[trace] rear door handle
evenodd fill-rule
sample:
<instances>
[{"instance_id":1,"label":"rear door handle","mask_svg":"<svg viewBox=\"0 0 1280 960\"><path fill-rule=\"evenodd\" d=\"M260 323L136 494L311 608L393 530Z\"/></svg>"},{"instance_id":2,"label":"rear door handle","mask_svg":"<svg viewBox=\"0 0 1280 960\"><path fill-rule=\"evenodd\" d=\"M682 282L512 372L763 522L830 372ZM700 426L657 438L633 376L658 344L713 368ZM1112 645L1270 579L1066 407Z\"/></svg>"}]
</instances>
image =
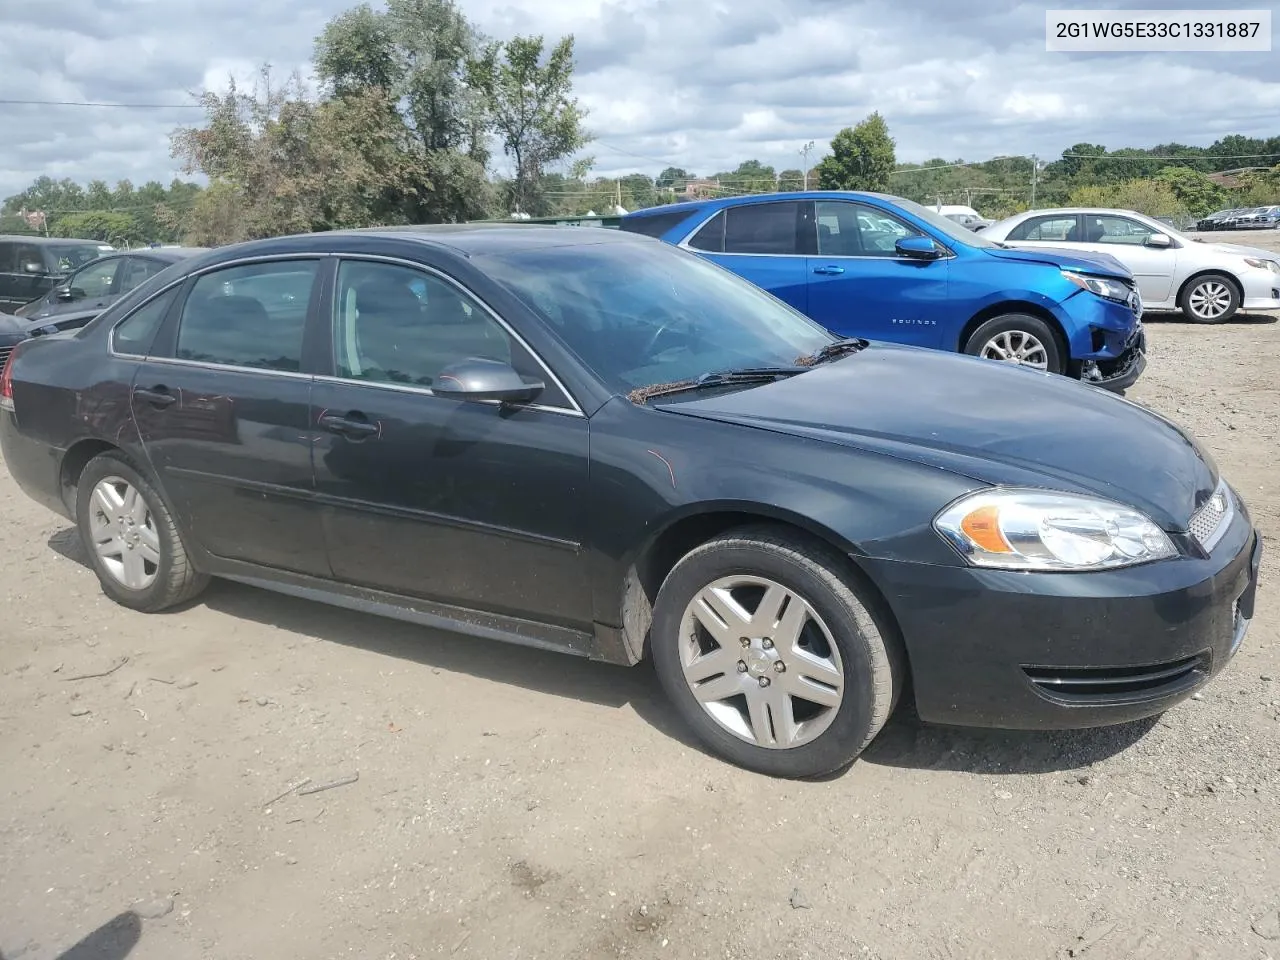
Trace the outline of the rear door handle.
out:
<instances>
[{"instance_id":1,"label":"rear door handle","mask_svg":"<svg viewBox=\"0 0 1280 960\"><path fill-rule=\"evenodd\" d=\"M839 275L845 273L844 268L834 265L826 265L814 268L814 273L821 275Z\"/></svg>"},{"instance_id":2,"label":"rear door handle","mask_svg":"<svg viewBox=\"0 0 1280 960\"><path fill-rule=\"evenodd\" d=\"M161 385L148 389L134 389L133 394L134 399L148 403L157 408L165 408L176 402L177 398L168 392L167 388Z\"/></svg>"},{"instance_id":3,"label":"rear door handle","mask_svg":"<svg viewBox=\"0 0 1280 960\"><path fill-rule=\"evenodd\" d=\"M330 432L354 439L363 438L377 435L380 431L379 425L366 419L360 414L354 412L345 416L326 413L321 415L318 420L319 425Z\"/></svg>"}]
</instances>

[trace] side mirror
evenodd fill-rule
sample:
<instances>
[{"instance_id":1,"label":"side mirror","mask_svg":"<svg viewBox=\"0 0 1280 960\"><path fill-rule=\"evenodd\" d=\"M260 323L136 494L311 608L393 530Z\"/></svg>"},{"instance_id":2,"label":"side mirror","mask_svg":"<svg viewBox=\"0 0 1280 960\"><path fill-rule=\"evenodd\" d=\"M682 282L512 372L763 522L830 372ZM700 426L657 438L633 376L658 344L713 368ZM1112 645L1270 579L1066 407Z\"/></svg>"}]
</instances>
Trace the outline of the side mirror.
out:
<instances>
[{"instance_id":1,"label":"side mirror","mask_svg":"<svg viewBox=\"0 0 1280 960\"><path fill-rule=\"evenodd\" d=\"M1171 237L1165 234L1157 233L1149 236L1145 242L1146 246L1157 248L1167 248L1172 245L1172 241Z\"/></svg>"},{"instance_id":2,"label":"side mirror","mask_svg":"<svg viewBox=\"0 0 1280 960\"><path fill-rule=\"evenodd\" d=\"M943 251L931 238L924 236L908 236L896 241L895 248L898 254L909 258L923 260L935 260L943 257Z\"/></svg>"},{"instance_id":3,"label":"side mirror","mask_svg":"<svg viewBox=\"0 0 1280 960\"><path fill-rule=\"evenodd\" d=\"M500 361L478 358L470 358L445 367L434 379L431 388L434 395L467 401L498 401L502 403L518 403L530 401L546 388L541 381L527 381L510 365Z\"/></svg>"},{"instance_id":4,"label":"side mirror","mask_svg":"<svg viewBox=\"0 0 1280 960\"><path fill-rule=\"evenodd\" d=\"M76 299L75 294L72 288L63 286L56 289L54 294L56 299L60 301L67 302Z\"/></svg>"},{"instance_id":5,"label":"side mirror","mask_svg":"<svg viewBox=\"0 0 1280 960\"><path fill-rule=\"evenodd\" d=\"M22 270L28 274L43 274L46 272L43 263L28 261L23 263Z\"/></svg>"}]
</instances>

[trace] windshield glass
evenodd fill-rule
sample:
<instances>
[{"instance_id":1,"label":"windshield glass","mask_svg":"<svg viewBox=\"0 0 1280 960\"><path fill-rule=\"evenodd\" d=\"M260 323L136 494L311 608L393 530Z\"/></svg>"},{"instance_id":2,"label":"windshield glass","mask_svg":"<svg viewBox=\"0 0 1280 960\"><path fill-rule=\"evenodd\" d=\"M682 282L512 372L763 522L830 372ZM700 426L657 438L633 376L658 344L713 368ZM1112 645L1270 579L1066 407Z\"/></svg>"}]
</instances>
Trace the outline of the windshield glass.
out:
<instances>
[{"instance_id":1,"label":"windshield glass","mask_svg":"<svg viewBox=\"0 0 1280 960\"><path fill-rule=\"evenodd\" d=\"M834 335L748 282L700 258L659 242L597 244L542 249L484 259L486 272L534 311L587 366L613 389L624 393L640 387L689 379L705 373L745 368L787 365L837 339Z\"/></svg>"},{"instance_id":2,"label":"windshield glass","mask_svg":"<svg viewBox=\"0 0 1280 960\"><path fill-rule=\"evenodd\" d=\"M891 197L892 202L908 213L916 217L947 237L962 244L973 247L994 248L1000 245L939 213L920 204L904 198Z\"/></svg>"},{"instance_id":3,"label":"windshield glass","mask_svg":"<svg viewBox=\"0 0 1280 960\"><path fill-rule=\"evenodd\" d=\"M50 244L51 249L57 261L57 270L61 273L73 271L88 262L113 251L113 247L107 245L87 244Z\"/></svg>"}]
</instances>

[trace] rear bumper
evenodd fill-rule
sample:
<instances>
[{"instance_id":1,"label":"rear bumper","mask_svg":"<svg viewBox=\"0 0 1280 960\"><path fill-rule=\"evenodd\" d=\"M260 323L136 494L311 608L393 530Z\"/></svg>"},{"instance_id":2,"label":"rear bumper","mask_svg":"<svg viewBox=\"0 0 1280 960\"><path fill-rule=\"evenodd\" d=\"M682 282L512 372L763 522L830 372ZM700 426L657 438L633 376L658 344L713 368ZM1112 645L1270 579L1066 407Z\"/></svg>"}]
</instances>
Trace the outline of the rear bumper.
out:
<instances>
[{"instance_id":1,"label":"rear bumper","mask_svg":"<svg viewBox=\"0 0 1280 960\"><path fill-rule=\"evenodd\" d=\"M906 643L919 715L926 721L969 726L1033 729L1071 729L1127 722L1160 713L1188 697L1225 667L1241 644L1252 616L1262 541L1242 508L1209 559L1186 557L1113 572L1077 574L1034 574L886 562L869 563L869 571L894 609Z\"/></svg>"},{"instance_id":2,"label":"rear bumper","mask_svg":"<svg viewBox=\"0 0 1280 960\"><path fill-rule=\"evenodd\" d=\"M62 516L74 519L62 496L61 468L64 451L27 437L19 431L15 412L10 409L0 409L0 448L7 470L22 491L33 500Z\"/></svg>"}]
</instances>

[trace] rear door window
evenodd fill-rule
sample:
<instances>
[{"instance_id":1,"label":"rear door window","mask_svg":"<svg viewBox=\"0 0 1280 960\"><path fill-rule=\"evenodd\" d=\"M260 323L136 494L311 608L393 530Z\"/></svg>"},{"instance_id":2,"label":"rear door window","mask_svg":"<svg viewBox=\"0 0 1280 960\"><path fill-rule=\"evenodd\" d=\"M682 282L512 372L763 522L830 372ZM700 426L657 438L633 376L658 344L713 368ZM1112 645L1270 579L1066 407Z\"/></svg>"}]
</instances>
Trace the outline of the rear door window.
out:
<instances>
[{"instance_id":1,"label":"rear door window","mask_svg":"<svg viewBox=\"0 0 1280 960\"><path fill-rule=\"evenodd\" d=\"M1076 242L1082 240L1078 228L1078 218L1074 215L1056 215L1031 218L1015 226L1010 232L1007 239L1011 241L1045 241Z\"/></svg>"},{"instance_id":2,"label":"rear door window","mask_svg":"<svg viewBox=\"0 0 1280 960\"><path fill-rule=\"evenodd\" d=\"M725 213L724 253L767 255L796 255L802 252L799 244L802 204L797 200L746 204L729 208Z\"/></svg>"}]
</instances>

